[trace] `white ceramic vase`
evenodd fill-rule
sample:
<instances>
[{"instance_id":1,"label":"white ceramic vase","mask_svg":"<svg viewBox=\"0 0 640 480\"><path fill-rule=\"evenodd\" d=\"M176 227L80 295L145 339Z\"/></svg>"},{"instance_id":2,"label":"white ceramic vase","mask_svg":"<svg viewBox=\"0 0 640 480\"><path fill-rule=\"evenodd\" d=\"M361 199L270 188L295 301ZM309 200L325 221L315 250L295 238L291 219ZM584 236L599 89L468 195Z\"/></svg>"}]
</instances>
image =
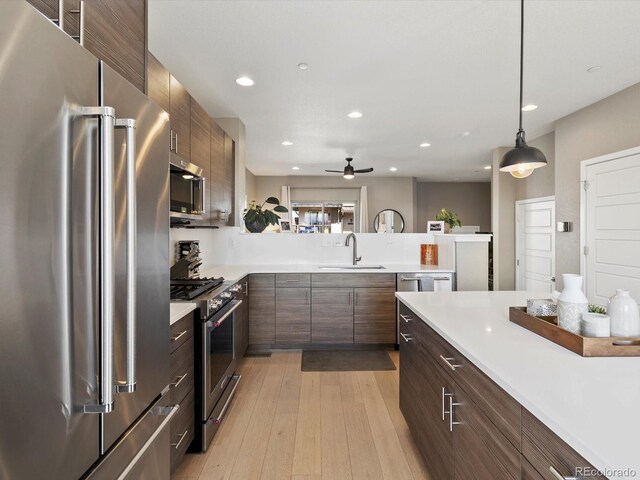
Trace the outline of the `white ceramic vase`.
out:
<instances>
[{"instance_id":1,"label":"white ceramic vase","mask_svg":"<svg viewBox=\"0 0 640 480\"><path fill-rule=\"evenodd\" d=\"M640 314L638 305L635 300L631 297L628 290L621 289L617 289L615 294L610 300L607 313L610 315L611 336L630 337L636 337L640 336Z\"/></svg>"},{"instance_id":2,"label":"white ceramic vase","mask_svg":"<svg viewBox=\"0 0 640 480\"><path fill-rule=\"evenodd\" d=\"M571 274L562 274L564 288L558 299L558 325L562 328L576 334L580 334L581 326L582 314L588 312L588 300L582 291L583 277L579 275Z\"/></svg>"}]
</instances>

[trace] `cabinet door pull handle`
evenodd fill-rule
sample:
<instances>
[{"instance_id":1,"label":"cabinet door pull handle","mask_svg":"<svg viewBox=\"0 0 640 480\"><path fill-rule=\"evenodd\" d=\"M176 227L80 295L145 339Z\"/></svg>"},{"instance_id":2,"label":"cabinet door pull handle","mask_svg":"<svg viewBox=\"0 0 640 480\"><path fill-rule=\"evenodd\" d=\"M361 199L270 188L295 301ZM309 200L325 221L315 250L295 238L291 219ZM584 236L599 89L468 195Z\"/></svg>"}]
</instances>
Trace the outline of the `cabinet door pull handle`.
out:
<instances>
[{"instance_id":1,"label":"cabinet door pull handle","mask_svg":"<svg viewBox=\"0 0 640 480\"><path fill-rule=\"evenodd\" d=\"M188 433L188 428L185 432L178 436L181 437L177 443L171 443L171 446L175 448L176 449L178 449L180 445Z\"/></svg>"},{"instance_id":2,"label":"cabinet door pull handle","mask_svg":"<svg viewBox=\"0 0 640 480\"><path fill-rule=\"evenodd\" d=\"M405 342L409 343L407 342L414 340L413 338L403 333L400 333L400 334L405 341Z\"/></svg>"},{"instance_id":3,"label":"cabinet door pull handle","mask_svg":"<svg viewBox=\"0 0 640 480\"><path fill-rule=\"evenodd\" d=\"M183 336L187 334L187 330L185 330L178 334L178 335L171 337L171 342L174 342L178 340Z\"/></svg>"},{"instance_id":4,"label":"cabinet door pull handle","mask_svg":"<svg viewBox=\"0 0 640 480\"><path fill-rule=\"evenodd\" d=\"M553 466L549 466L549 470L553 477L557 479L558 480L583 480L584 478L585 477L571 476L564 476L559 473Z\"/></svg>"},{"instance_id":5,"label":"cabinet door pull handle","mask_svg":"<svg viewBox=\"0 0 640 480\"><path fill-rule=\"evenodd\" d=\"M407 316L403 314L400 314L400 316L406 323L410 323L408 322L412 321L412 318Z\"/></svg>"},{"instance_id":6,"label":"cabinet door pull handle","mask_svg":"<svg viewBox=\"0 0 640 480\"><path fill-rule=\"evenodd\" d=\"M176 381L170 385L174 388L178 387L182 382L188 375L188 373L186 373L181 376L177 377Z\"/></svg>"},{"instance_id":7,"label":"cabinet door pull handle","mask_svg":"<svg viewBox=\"0 0 640 480\"><path fill-rule=\"evenodd\" d=\"M449 397L449 429L451 433L453 430L454 425L459 425L463 422L458 422L454 421L454 407L459 405L460 407L461 403L457 403L453 401L453 395L452 395L450 396Z\"/></svg>"},{"instance_id":8,"label":"cabinet door pull handle","mask_svg":"<svg viewBox=\"0 0 640 480\"><path fill-rule=\"evenodd\" d=\"M462 366L458 364L453 364L450 362L455 361L455 358L451 357L445 357L442 355L440 355L440 357L451 370L455 371L457 367L458 368Z\"/></svg>"},{"instance_id":9,"label":"cabinet door pull handle","mask_svg":"<svg viewBox=\"0 0 640 480\"><path fill-rule=\"evenodd\" d=\"M442 387L441 391L442 393L441 399L442 413L442 419L444 422L446 414L450 413L445 407L445 399L446 397L450 397L454 394L450 393L446 393L445 387Z\"/></svg>"}]
</instances>

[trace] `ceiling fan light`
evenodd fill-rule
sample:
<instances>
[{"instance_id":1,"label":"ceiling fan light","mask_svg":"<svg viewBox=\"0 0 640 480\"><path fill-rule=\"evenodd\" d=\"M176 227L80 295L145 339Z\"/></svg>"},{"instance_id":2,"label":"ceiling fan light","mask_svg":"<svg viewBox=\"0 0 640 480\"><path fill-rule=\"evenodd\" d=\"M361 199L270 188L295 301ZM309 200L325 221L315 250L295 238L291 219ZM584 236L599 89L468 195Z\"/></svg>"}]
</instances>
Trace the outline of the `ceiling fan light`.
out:
<instances>
[{"instance_id":1,"label":"ceiling fan light","mask_svg":"<svg viewBox=\"0 0 640 480\"><path fill-rule=\"evenodd\" d=\"M350 180L354 178L355 176L354 174L350 173L345 173L343 177L345 179Z\"/></svg>"}]
</instances>

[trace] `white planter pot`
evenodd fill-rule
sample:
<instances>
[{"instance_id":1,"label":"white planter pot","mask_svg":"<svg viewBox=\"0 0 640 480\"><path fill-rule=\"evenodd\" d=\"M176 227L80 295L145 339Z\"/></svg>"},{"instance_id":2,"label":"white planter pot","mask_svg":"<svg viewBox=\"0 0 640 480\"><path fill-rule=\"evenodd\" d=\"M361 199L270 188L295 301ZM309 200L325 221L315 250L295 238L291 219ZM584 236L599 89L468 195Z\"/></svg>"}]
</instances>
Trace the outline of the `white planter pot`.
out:
<instances>
[{"instance_id":1,"label":"white planter pot","mask_svg":"<svg viewBox=\"0 0 640 480\"><path fill-rule=\"evenodd\" d=\"M562 328L576 334L580 334L581 328L582 314L588 312L588 300L582 291L583 277L579 275L571 274L562 274L564 289L558 299L558 325Z\"/></svg>"}]
</instances>

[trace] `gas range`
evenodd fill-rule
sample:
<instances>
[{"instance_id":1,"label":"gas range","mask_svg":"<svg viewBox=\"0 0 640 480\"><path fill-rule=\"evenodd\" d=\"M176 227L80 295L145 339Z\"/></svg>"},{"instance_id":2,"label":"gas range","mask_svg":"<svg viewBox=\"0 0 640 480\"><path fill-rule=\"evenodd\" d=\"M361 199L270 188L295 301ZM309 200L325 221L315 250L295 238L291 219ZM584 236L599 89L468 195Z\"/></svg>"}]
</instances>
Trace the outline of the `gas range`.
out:
<instances>
[{"instance_id":1,"label":"gas range","mask_svg":"<svg viewBox=\"0 0 640 480\"><path fill-rule=\"evenodd\" d=\"M200 318L205 321L234 299L234 294L241 290L241 286L233 282L228 282L221 278L188 279L182 280L171 280L171 301L185 301L195 303L200 311Z\"/></svg>"}]
</instances>

